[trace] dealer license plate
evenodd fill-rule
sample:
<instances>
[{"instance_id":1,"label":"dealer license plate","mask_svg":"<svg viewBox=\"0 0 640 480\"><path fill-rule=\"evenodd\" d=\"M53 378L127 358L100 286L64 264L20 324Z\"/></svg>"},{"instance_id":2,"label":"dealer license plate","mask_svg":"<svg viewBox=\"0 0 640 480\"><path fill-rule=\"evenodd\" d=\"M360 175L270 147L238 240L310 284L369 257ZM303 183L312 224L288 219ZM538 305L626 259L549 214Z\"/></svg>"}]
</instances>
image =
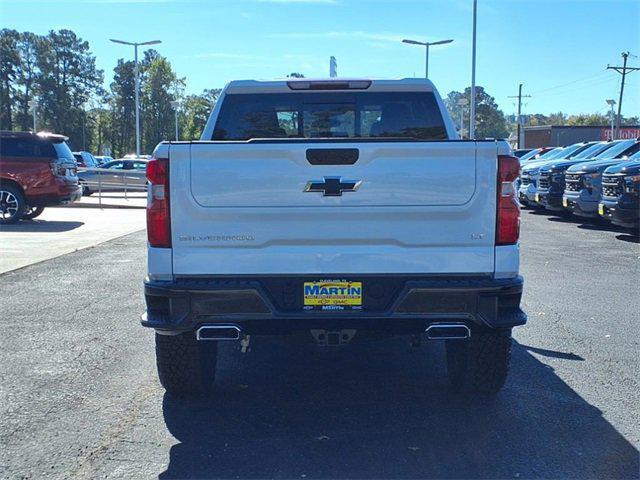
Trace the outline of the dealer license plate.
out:
<instances>
[{"instance_id":1,"label":"dealer license plate","mask_svg":"<svg viewBox=\"0 0 640 480\"><path fill-rule=\"evenodd\" d=\"M362 282L338 280L321 280L323 281L304 282L303 289L304 301L303 305L305 310L362 310Z\"/></svg>"}]
</instances>

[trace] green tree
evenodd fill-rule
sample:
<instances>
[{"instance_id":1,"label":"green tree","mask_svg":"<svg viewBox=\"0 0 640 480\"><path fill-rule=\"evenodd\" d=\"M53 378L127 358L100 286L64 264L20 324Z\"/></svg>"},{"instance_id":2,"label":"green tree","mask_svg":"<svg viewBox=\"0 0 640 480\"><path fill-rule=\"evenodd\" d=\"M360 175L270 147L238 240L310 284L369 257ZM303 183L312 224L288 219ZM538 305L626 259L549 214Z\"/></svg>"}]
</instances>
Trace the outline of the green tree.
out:
<instances>
[{"instance_id":1,"label":"green tree","mask_svg":"<svg viewBox=\"0 0 640 480\"><path fill-rule=\"evenodd\" d=\"M110 86L111 95L108 100L110 111L108 122L110 127L106 135L107 139L106 143L110 144L115 156L122 156L127 153L135 151L135 86L134 61L126 61L119 59L114 71L113 81Z\"/></svg>"},{"instance_id":2,"label":"green tree","mask_svg":"<svg viewBox=\"0 0 640 480\"><path fill-rule=\"evenodd\" d=\"M541 114L531 114L527 116L527 118L526 125L531 126L538 126L549 125L549 119L550 118L545 115Z\"/></svg>"},{"instance_id":3,"label":"green tree","mask_svg":"<svg viewBox=\"0 0 640 480\"><path fill-rule=\"evenodd\" d=\"M16 94L16 85L17 69L20 62L20 56L18 48L18 43L20 35L16 30L2 29L0 32L0 129L13 130L13 122L12 107Z\"/></svg>"},{"instance_id":4,"label":"green tree","mask_svg":"<svg viewBox=\"0 0 640 480\"><path fill-rule=\"evenodd\" d=\"M69 136L69 142L73 148L79 148L84 144L83 131L85 120L85 104L93 95L102 95L103 72L95 67L95 58L90 52L88 43L69 30L63 29L58 31L50 31L44 42L38 42L37 55L37 65L41 74L40 82L39 116L44 127Z\"/></svg>"},{"instance_id":5,"label":"green tree","mask_svg":"<svg viewBox=\"0 0 640 480\"><path fill-rule=\"evenodd\" d=\"M14 103L16 124L23 131L29 130L32 126L32 115L28 103L31 100L37 100L40 83L42 77L37 66L38 62L37 52L39 43L44 41L42 37L31 32L22 32L19 37L17 46L19 51L20 61L17 67L17 73L16 82L19 89Z\"/></svg>"},{"instance_id":6,"label":"green tree","mask_svg":"<svg viewBox=\"0 0 640 480\"><path fill-rule=\"evenodd\" d=\"M565 124L572 126L590 125L597 126L607 125L610 121L605 115L597 114L580 114L569 116Z\"/></svg>"},{"instance_id":7,"label":"green tree","mask_svg":"<svg viewBox=\"0 0 640 480\"><path fill-rule=\"evenodd\" d=\"M484 87L476 86L476 119L475 134L476 138L504 138L508 137L507 123L504 114L499 108L494 98L485 91ZM445 100L445 104L453 119L459 119L455 124L459 125L460 109L458 105L458 100L462 98L467 99L467 109L470 102L471 92L471 88L467 87L463 93L454 91L450 92Z\"/></svg>"},{"instance_id":8,"label":"green tree","mask_svg":"<svg viewBox=\"0 0 640 480\"><path fill-rule=\"evenodd\" d=\"M304 74L296 72L293 72L289 74L288 73L287 78L305 78Z\"/></svg>"},{"instance_id":9,"label":"green tree","mask_svg":"<svg viewBox=\"0 0 640 480\"><path fill-rule=\"evenodd\" d=\"M112 154L113 150L111 146L110 135L112 125L111 120L110 97L106 95L101 98L90 101L90 106L86 112L86 149L91 152L97 155Z\"/></svg>"},{"instance_id":10,"label":"green tree","mask_svg":"<svg viewBox=\"0 0 640 480\"><path fill-rule=\"evenodd\" d=\"M565 125L567 121L567 115L561 112L556 112L558 113L553 113L551 114L547 117L548 121L547 125Z\"/></svg>"},{"instance_id":11,"label":"green tree","mask_svg":"<svg viewBox=\"0 0 640 480\"><path fill-rule=\"evenodd\" d=\"M178 78L172 68L170 62L164 57L158 56L153 59L145 70L145 81L142 87L142 97L144 108L143 150L150 153L161 140L172 139L174 136L174 118L175 113L170 102L180 97L185 83L184 79Z\"/></svg>"},{"instance_id":12,"label":"green tree","mask_svg":"<svg viewBox=\"0 0 640 480\"><path fill-rule=\"evenodd\" d=\"M200 95L190 95L186 96L183 102L181 115L180 116L181 122L180 135L183 140L195 140L199 139L210 114L221 91L220 89L207 89Z\"/></svg>"},{"instance_id":13,"label":"green tree","mask_svg":"<svg viewBox=\"0 0 640 480\"><path fill-rule=\"evenodd\" d=\"M444 100L447 109L457 129L459 130L462 123L463 127L463 131L459 132L462 136L468 127L468 106L461 106L457 103L464 97L463 93L456 91L451 91Z\"/></svg>"}]
</instances>

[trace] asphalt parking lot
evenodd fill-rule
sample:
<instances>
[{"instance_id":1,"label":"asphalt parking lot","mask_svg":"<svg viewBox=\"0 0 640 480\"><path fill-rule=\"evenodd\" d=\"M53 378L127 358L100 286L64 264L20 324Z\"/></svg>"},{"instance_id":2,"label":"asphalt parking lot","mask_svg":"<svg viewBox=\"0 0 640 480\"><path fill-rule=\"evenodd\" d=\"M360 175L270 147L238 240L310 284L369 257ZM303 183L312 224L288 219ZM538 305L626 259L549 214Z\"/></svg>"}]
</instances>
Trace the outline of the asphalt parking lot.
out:
<instances>
[{"instance_id":1,"label":"asphalt parking lot","mask_svg":"<svg viewBox=\"0 0 640 480\"><path fill-rule=\"evenodd\" d=\"M319 351L273 340L256 341L250 354L241 354L233 344L223 345L215 394L212 399L180 403L164 395L155 375L152 332L140 328L137 318L144 309L141 286L145 268L145 233L141 231L1 275L0 289L0 333L2 341L0 420L0 477L11 478L435 478L639 478L640 381L638 355L640 247L630 234L598 225L527 211L523 213L522 272L526 280L524 306L530 317L529 324L516 330L511 375L503 392L494 400L454 396L447 388L442 344L430 343L414 349L403 340L373 343L345 349Z\"/></svg>"}]
</instances>

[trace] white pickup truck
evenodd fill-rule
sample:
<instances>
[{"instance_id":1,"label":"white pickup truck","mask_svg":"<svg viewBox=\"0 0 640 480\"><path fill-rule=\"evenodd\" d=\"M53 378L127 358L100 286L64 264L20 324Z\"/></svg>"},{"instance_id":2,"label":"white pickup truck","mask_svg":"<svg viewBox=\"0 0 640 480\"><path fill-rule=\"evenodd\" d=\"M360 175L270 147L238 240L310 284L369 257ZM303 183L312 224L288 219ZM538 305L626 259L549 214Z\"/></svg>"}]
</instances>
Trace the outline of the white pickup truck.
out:
<instances>
[{"instance_id":1,"label":"white pickup truck","mask_svg":"<svg viewBox=\"0 0 640 480\"><path fill-rule=\"evenodd\" d=\"M497 140L460 140L439 94L429 80L298 80L266 81L233 81L223 90L199 141L160 143L148 165L148 277L144 285L147 308L141 323L156 330L157 365L161 383L170 394L185 395L207 392L213 383L218 341L238 340L245 350L251 338L262 335L304 335L321 346L334 346L382 335L407 335L416 344L423 338L446 340L448 374L455 390L496 394L506 380L511 348L511 328L527 321L520 305L523 281L519 271L519 209L513 185L520 169L506 142Z\"/></svg>"}]
</instances>

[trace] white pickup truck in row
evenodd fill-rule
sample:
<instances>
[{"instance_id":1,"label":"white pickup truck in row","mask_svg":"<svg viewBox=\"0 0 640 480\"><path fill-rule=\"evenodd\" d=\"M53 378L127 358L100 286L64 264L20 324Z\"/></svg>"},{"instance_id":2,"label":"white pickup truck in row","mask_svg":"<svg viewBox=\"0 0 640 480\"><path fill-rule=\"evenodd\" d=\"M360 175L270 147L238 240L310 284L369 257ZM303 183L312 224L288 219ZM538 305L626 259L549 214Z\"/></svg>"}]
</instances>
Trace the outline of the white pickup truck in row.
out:
<instances>
[{"instance_id":1,"label":"white pickup truck in row","mask_svg":"<svg viewBox=\"0 0 640 480\"><path fill-rule=\"evenodd\" d=\"M233 81L223 90L199 141L160 143L148 165L148 277L144 285L147 308L141 323L156 330L157 365L161 383L170 394L185 395L207 392L214 380L218 340L238 340L245 348L251 336L303 334L320 345L339 345L380 335L408 335L416 343L422 338L446 340L448 374L455 390L496 393L506 380L511 348L511 328L526 323L526 315L520 308L523 281L519 274L519 212L514 185L520 166L505 140L460 140L439 94L429 80L298 80L266 81Z\"/></svg>"}]
</instances>

